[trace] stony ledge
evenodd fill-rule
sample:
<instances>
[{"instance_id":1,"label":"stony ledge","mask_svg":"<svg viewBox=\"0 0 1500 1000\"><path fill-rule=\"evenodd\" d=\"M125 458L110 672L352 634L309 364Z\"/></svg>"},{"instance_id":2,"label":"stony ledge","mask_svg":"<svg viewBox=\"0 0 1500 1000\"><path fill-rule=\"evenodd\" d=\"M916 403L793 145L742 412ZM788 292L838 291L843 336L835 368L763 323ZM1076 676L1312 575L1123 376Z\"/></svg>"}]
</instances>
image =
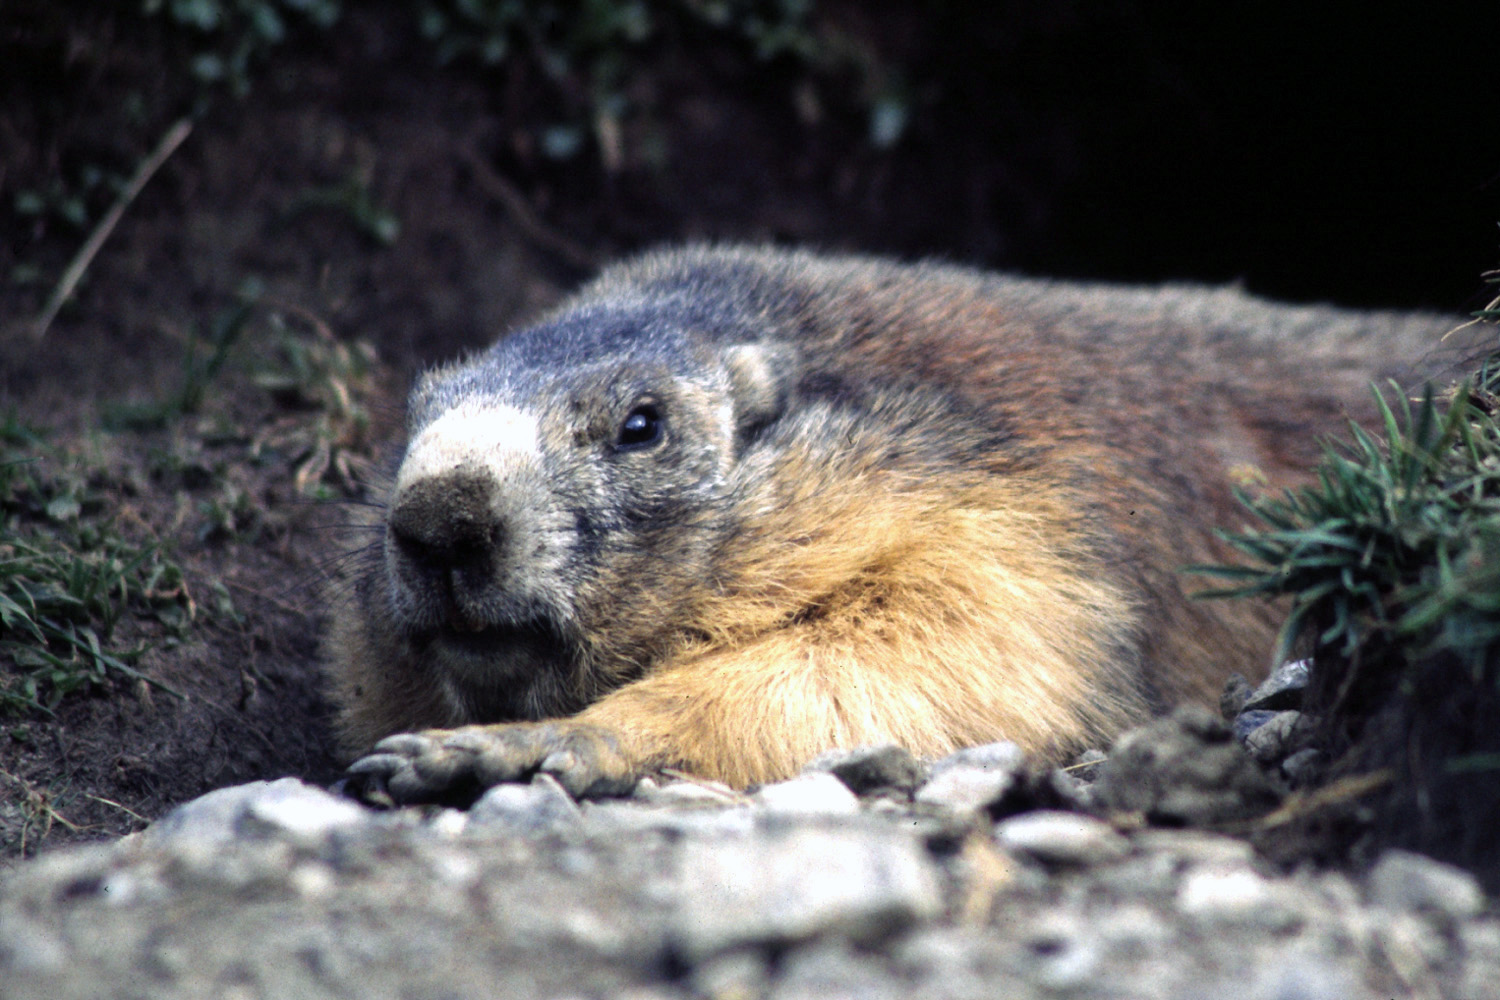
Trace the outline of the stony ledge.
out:
<instances>
[{"instance_id":1,"label":"stony ledge","mask_svg":"<svg viewBox=\"0 0 1500 1000\"><path fill-rule=\"evenodd\" d=\"M1090 782L1030 770L1014 746L994 743L925 766L896 748L867 748L820 757L802 776L746 794L687 779L644 780L629 799L576 803L550 777L493 789L467 811L411 808L382 813L291 778L222 789L182 806L143 832L114 843L56 851L20 865L0 879L0 993L9 998L597 998L1108 998L1247 998L1253 1000L1500 996L1500 922L1470 874L1414 854L1391 850L1367 873L1275 869L1242 838L1204 828L1265 803L1248 755L1200 718L1184 715L1128 736ZM1129 767L1149 743L1155 760L1187 759L1186 778L1154 783ZM1173 827L1141 825L1150 810L1176 810ZM1202 744L1193 754L1171 749L1182 739Z\"/></svg>"}]
</instances>

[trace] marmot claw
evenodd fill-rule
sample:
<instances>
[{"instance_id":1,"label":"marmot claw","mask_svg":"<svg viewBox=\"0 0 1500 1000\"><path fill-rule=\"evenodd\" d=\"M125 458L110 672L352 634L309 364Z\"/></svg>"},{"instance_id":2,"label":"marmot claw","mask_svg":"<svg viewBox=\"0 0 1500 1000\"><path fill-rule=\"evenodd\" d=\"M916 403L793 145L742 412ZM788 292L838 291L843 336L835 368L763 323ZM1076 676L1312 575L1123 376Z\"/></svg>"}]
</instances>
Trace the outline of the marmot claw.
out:
<instances>
[{"instance_id":1,"label":"marmot claw","mask_svg":"<svg viewBox=\"0 0 1500 1000\"><path fill-rule=\"evenodd\" d=\"M388 797L394 804L472 799L485 789L505 782L526 780L538 771L553 775L574 798L594 798L626 794L634 787L640 768L631 763L614 734L597 726L565 720L556 722L488 725L402 734L386 738L348 768L357 797L379 803Z\"/></svg>"}]
</instances>

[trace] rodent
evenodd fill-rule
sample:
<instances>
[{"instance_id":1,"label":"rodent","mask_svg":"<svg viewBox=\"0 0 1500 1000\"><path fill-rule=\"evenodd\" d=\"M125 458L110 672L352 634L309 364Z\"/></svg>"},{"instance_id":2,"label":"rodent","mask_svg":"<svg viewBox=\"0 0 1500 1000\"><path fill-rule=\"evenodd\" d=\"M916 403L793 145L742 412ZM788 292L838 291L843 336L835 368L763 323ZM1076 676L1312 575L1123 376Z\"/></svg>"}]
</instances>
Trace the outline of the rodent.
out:
<instances>
[{"instance_id":1,"label":"rodent","mask_svg":"<svg viewBox=\"0 0 1500 1000\"><path fill-rule=\"evenodd\" d=\"M1182 700L1213 701L1230 672L1264 673L1279 612L1257 601L1194 601L1180 568L1233 558L1215 531L1249 522L1232 494L1236 469L1254 469L1271 490L1304 478L1318 456L1318 439L1369 408L1371 379L1399 374L1447 328L1435 317L1268 305L1232 289L1111 287L999 276L955 267L754 248L699 246L651 253L609 269L551 314L472 358L427 372L410 395L407 448L384 508L382 541L353 557L351 584L334 608L329 656L342 740L352 754L388 738L351 769L407 801L551 771L576 795L621 793L643 772L669 766L741 787L788 777L827 748L893 741L924 757L1002 738L1056 760Z\"/></svg>"}]
</instances>

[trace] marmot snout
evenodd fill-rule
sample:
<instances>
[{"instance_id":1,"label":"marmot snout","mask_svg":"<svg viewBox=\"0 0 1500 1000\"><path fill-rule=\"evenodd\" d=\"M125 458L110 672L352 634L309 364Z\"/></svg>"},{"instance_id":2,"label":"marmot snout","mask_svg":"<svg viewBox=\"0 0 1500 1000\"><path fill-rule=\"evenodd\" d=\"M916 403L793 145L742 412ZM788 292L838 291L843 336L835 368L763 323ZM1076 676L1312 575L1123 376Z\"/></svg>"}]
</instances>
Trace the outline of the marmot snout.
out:
<instances>
[{"instance_id":1,"label":"marmot snout","mask_svg":"<svg viewBox=\"0 0 1500 1000\"><path fill-rule=\"evenodd\" d=\"M1213 530L1238 523L1227 470L1252 463L1276 486L1293 481L1381 365L1416 357L1442 329L1434 320L1266 306L1229 291L1104 289L995 277L954 269L765 251L697 249L652 255L609 272L552 316L469 361L429 373L412 393L408 447L387 500L384 542L336 610L331 659L346 746L356 751L394 733L431 727L466 728L389 740L355 769L385 777L397 798L431 797L456 784L508 780L544 768L583 794L622 790L644 769L671 765L741 785L783 777L833 745L895 741L922 755L1005 737L1052 756L1098 740L1178 699L1212 696L1229 671L1262 671L1276 617L1264 606L1190 601L1176 570L1229 557Z\"/></svg>"}]
</instances>

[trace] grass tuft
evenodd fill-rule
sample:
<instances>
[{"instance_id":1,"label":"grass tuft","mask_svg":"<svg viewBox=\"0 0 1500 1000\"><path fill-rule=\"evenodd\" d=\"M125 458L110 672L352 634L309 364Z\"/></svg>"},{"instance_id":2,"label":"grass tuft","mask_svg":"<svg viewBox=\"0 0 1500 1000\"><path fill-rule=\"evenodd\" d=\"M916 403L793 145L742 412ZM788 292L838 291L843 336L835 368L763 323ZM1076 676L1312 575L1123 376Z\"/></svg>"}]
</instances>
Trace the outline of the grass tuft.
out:
<instances>
[{"instance_id":1,"label":"grass tuft","mask_svg":"<svg viewBox=\"0 0 1500 1000\"><path fill-rule=\"evenodd\" d=\"M1492 888L1500 887L1500 844L1491 833L1500 822L1500 794L1474 791L1500 777L1500 350L1498 344L1463 383L1441 393L1430 387L1412 399L1393 389L1377 395L1382 426L1377 434L1352 425L1348 441L1327 444L1314 484L1276 496L1240 497L1261 527L1222 537L1245 557L1245 565L1194 568L1228 584L1205 597L1289 597L1291 605L1276 654L1285 657L1295 645L1310 650L1313 660L1306 707L1324 727L1318 741L1333 763L1327 778L1334 781L1386 771L1396 779L1381 786L1365 832L1368 845L1401 844L1472 866ZM1500 320L1499 300L1475 315L1480 323Z\"/></svg>"},{"instance_id":2,"label":"grass tuft","mask_svg":"<svg viewBox=\"0 0 1500 1000\"><path fill-rule=\"evenodd\" d=\"M113 521L102 514L102 502L83 485L43 474L51 456L39 447L37 434L9 421L0 437L0 633L0 714L51 713L64 697L121 677L179 694L135 669L145 646L124 647L113 641L116 628L127 615L150 615L173 631L180 631L194 616L194 605L179 567L164 556L158 544L137 544L116 531Z\"/></svg>"}]
</instances>

